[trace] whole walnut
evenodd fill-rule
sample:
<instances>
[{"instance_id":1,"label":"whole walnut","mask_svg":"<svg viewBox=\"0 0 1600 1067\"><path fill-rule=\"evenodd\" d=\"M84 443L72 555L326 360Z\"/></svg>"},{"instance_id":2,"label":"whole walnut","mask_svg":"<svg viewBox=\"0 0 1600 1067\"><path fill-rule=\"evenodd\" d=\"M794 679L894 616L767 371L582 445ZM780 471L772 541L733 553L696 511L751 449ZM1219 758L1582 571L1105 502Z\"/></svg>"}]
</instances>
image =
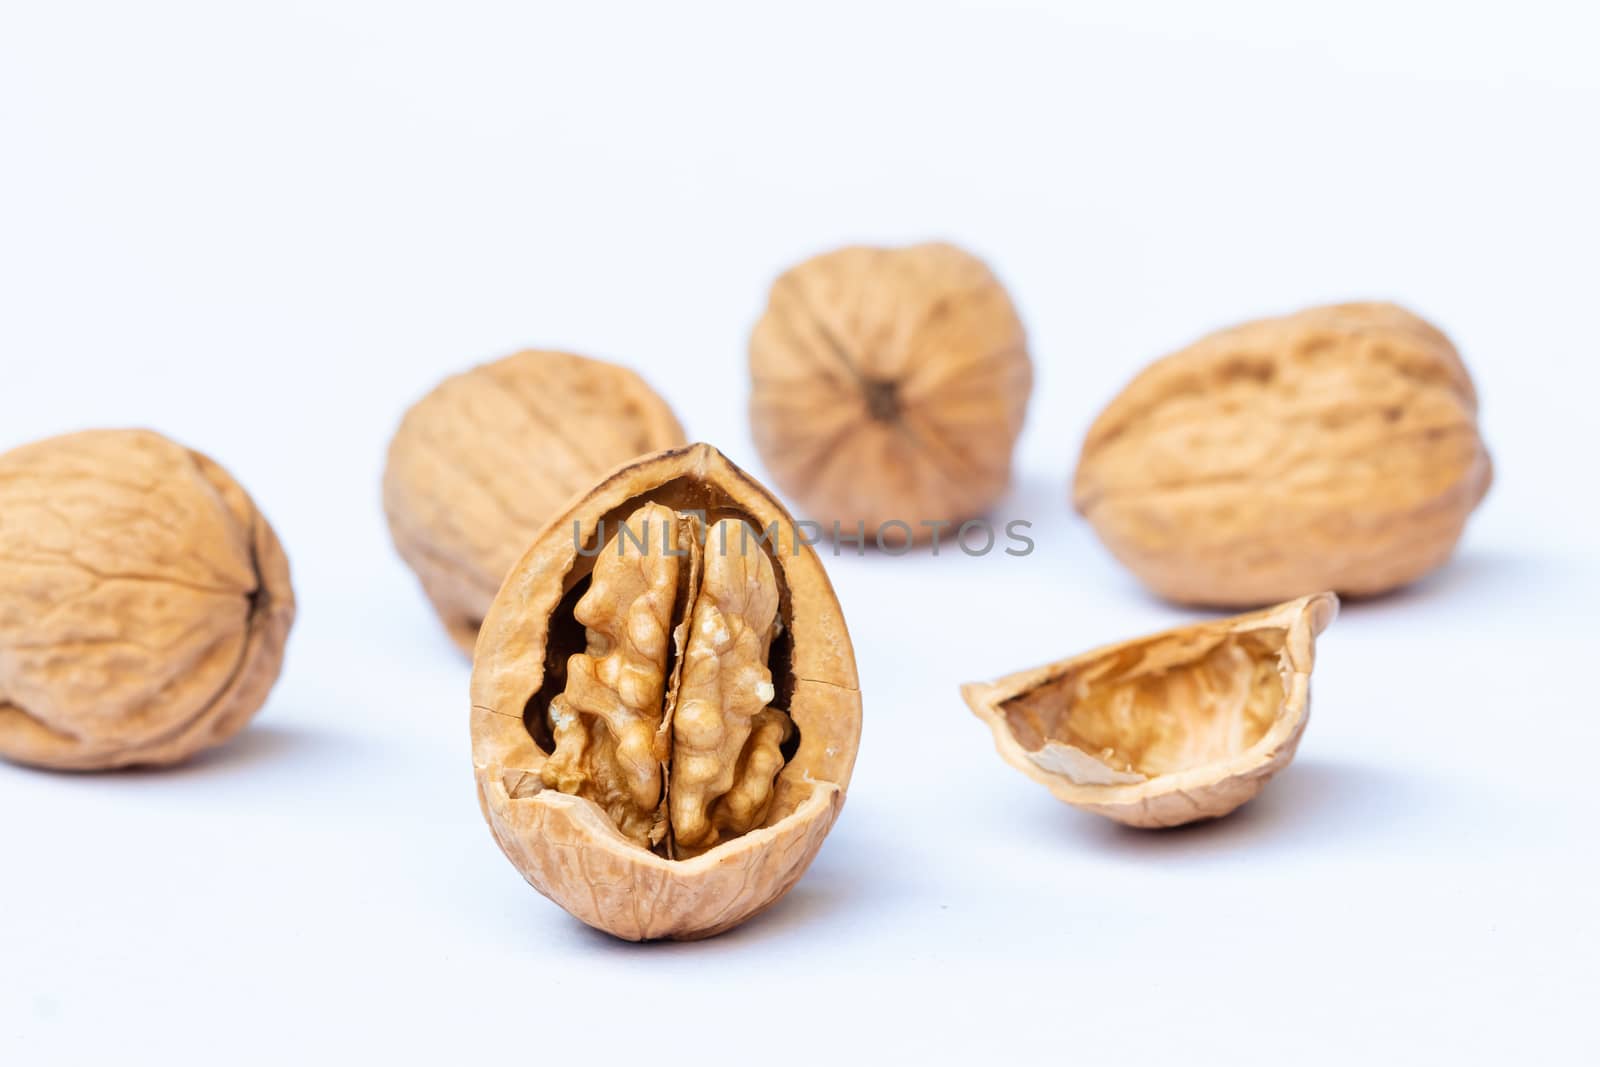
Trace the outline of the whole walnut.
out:
<instances>
[{"instance_id":1,"label":"whole walnut","mask_svg":"<svg viewBox=\"0 0 1600 1067\"><path fill-rule=\"evenodd\" d=\"M848 247L810 259L778 277L750 342L751 417L756 446L777 484L812 518L853 535L861 528L886 543L928 540L943 523L971 519L992 505L1009 485L1013 447L1022 426L1033 379L1024 328L1005 290L982 262L950 244L932 243L897 249Z\"/></svg>"},{"instance_id":2,"label":"whole walnut","mask_svg":"<svg viewBox=\"0 0 1600 1067\"><path fill-rule=\"evenodd\" d=\"M260 708L277 676L295 609L287 562L273 531L242 488L216 463L151 431L102 429L27 444L0 457L0 755L12 760L57 769L90 769L173 763L234 736Z\"/></svg>"},{"instance_id":3,"label":"whole walnut","mask_svg":"<svg viewBox=\"0 0 1600 1067\"><path fill-rule=\"evenodd\" d=\"M413 569L452 639L471 656L479 626L504 577L540 527L574 495L590 488L599 475L634 456L686 443L682 427L664 401L637 375L622 367L576 355L546 351L523 351L447 379L407 411L390 445L383 483L384 505L394 543L401 557Z\"/></svg>"},{"instance_id":4,"label":"whole walnut","mask_svg":"<svg viewBox=\"0 0 1600 1067\"><path fill-rule=\"evenodd\" d=\"M1221 331L1153 364L1136 378L1095 421L1083 446L1074 486L1074 502L1112 552L1155 592L1174 601L1217 606L1255 606L1327 590L1354 596L1379 594L1411 582L1446 562L1492 479L1491 461L1478 432L1475 388L1451 341L1426 321L1390 303L1360 303L1316 308Z\"/></svg>"}]
</instances>

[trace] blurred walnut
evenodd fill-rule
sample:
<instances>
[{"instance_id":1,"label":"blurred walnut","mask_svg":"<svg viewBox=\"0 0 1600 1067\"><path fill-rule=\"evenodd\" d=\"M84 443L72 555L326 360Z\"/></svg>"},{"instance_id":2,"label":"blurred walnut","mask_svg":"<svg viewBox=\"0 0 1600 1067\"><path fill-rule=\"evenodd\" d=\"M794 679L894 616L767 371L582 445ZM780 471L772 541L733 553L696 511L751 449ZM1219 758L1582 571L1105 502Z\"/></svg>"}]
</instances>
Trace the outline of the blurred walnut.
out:
<instances>
[{"instance_id":1,"label":"blurred walnut","mask_svg":"<svg viewBox=\"0 0 1600 1067\"><path fill-rule=\"evenodd\" d=\"M819 560L769 493L706 444L643 456L613 471L542 530L508 575L484 622L471 680L473 752L481 807L500 848L532 885L585 922L627 939L700 938L730 928L778 900L804 873L841 809L856 754L861 724L855 665L843 617Z\"/></svg>"},{"instance_id":2,"label":"blurred walnut","mask_svg":"<svg viewBox=\"0 0 1600 1067\"><path fill-rule=\"evenodd\" d=\"M172 763L230 738L255 714L276 678L295 608L286 559L272 530L241 487L215 463L150 431L89 431L29 444L0 456L0 756L60 770Z\"/></svg>"},{"instance_id":3,"label":"blurred walnut","mask_svg":"<svg viewBox=\"0 0 1600 1067\"><path fill-rule=\"evenodd\" d=\"M1325 592L1248 615L1196 624L1125 642L990 682L961 687L970 708L990 727L1000 756L1069 804L1138 828L1168 827L1226 815L1257 795L1271 778L1292 760L1308 720L1315 640L1337 614L1338 598Z\"/></svg>"},{"instance_id":4,"label":"blurred walnut","mask_svg":"<svg viewBox=\"0 0 1600 1067\"><path fill-rule=\"evenodd\" d=\"M1157 593L1176 601L1225 606L1253 606L1327 589L1350 595L1377 594L1411 582L1442 564L1454 549L1466 521L1491 484L1491 464L1477 428L1477 397L1467 372L1449 339L1421 319L1394 305L1369 303L1316 308L1215 333L1145 369L1097 418L1084 444L1074 487L1075 504L1114 554Z\"/></svg>"},{"instance_id":5,"label":"blurred walnut","mask_svg":"<svg viewBox=\"0 0 1600 1067\"><path fill-rule=\"evenodd\" d=\"M849 247L813 258L789 270L773 284L767 310L755 328L750 347L752 427L758 449L777 483L811 517L853 534L863 522L869 537L881 530L884 543L933 537L931 522L958 522L976 516L997 501L1009 483L1013 447L1022 425L1033 378L1024 329L1004 289L982 262L949 244L926 244L900 249Z\"/></svg>"},{"instance_id":6,"label":"blurred walnut","mask_svg":"<svg viewBox=\"0 0 1600 1067\"><path fill-rule=\"evenodd\" d=\"M666 404L632 371L600 361L558 352L524 351L447 379L409 410L390 444L383 486L384 504L396 549L417 575L452 639L470 656L479 625L506 572L548 517L605 471L635 456L685 442L682 428Z\"/></svg>"}]
</instances>

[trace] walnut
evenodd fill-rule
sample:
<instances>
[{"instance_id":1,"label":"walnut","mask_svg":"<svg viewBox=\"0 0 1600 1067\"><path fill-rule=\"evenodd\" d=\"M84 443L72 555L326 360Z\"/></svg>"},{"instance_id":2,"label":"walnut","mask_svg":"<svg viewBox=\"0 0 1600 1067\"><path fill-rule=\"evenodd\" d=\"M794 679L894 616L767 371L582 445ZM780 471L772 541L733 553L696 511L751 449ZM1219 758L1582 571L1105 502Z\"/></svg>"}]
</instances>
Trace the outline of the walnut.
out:
<instances>
[{"instance_id":1,"label":"walnut","mask_svg":"<svg viewBox=\"0 0 1600 1067\"><path fill-rule=\"evenodd\" d=\"M1293 757L1307 723L1315 640L1337 614L1338 599L1327 592L1247 615L1201 623L1112 646L986 683L961 687L970 708L991 728L1000 756L1065 802L1135 827L1167 827L1228 814L1255 796Z\"/></svg>"},{"instance_id":2,"label":"walnut","mask_svg":"<svg viewBox=\"0 0 1600 1067\"><path fill-rule=\"evenodd\" d=\"M1423 320L1391 304L1356 304L1317 308L1216 333L1146 369L1099 415L1084 444L1075 480L1074 502L1112 552L1155 592L1177 602L1251 607L1329 588L1347 595L1375 595L1413 581L1446 562L1492 479L1491 461L1479 436L1475 387L1449 339Z\"/></svg>"},{"instance_id":3,"label":"walnut","mask_svg":"<svg viewBox=\"0 0 1600 1067\"><path fill-rule=\"evenodd\" d=\"M656 453L624 464L549 523L510 571L483 624L472 679L474 761L480 801L496 841L533 886L585 922L627 939L699 938L728 929L778 900L807 868L843 803L859 740L860 702L848 633L820 561L771 495L707 444Z\"/></svg>"},{"instance_id":4,"label":"walnut","mask_svg":"<svg viewBox=\"0 0 1600 1067\"><path fill-rule=\"evenodd\" d=\"M676 610L693 586L679 578L692 572L673 551L692 552L697 543L670 508L646 504L624 523L637 542L620 531L607 542L597 558L587 591L572 608L573 618L586 627L586 649L567 659L565 688L550 703L548 713L555 749L539 771L543 786L589 798L603 808L624 834L643 844L661 842L668 826L661 813L669 724L665 696ZM670 546L651 538L655 529L670 537Z\"/></svg>"},{"instance_id":5,"label":"walnut","mask_svg":"<svg viewBox=\"0 0 1600 1067\"><path fill-rule=\"evenodd\" d=\"M86 431L29 444L0 456L0 755L14 761L59 769L85 770L174 763L231 737L255 715L276 678L295 609L286 559L273 531L242 488L216 463L151 431Z\"/></svg>"},{"instance_id":6,"label":"walnut","mask_svg":"<svg viewBox=\"0 0 1600 1067\"><path fill-rule=\"evenodd\" d=\"M778 278L750 342L751 418L757 448L776 481L812 517L851 535L863 530L887 544L929 539L941 525L973 518L995 503L1009 485L1012 453L1031 391L1032 371L1024 329L1006 292L982 262L949 244L924 244L901 249L849 247L810 259Z\"/></svg>"},{"instance_id":7,"label":"walnut","mask_svg":"<svg viewBox=\"0 0 1600 1067\"><path fill-rule=\"evenodd\" d=\"M383 484L384 504L396 550L415 573L452 639L471 656L479 624L508 569L546 519L607 469L638 455L685 443L683 430L667 405L632 371L600 361L558 352L524 351L447 379L407 411L390 445Z\"/></svg>"},{"instance_id":8,"label":"walnut","mask_svg":"<svg viewBox=\"0 0 1600 1067\"><path fill-rule=\"evenodd\" d=\"M673 770L670 786L670 821L677 854L695 854L756 827L765 815L776 776L784 761L782 746L792 734L792 722L783 710L769 706L776 695L769 663L771 644L777 632L778 586L770 558L755 546L756 531L741 519L721 519L707 532L702 581L694 598L680 690L673 714Z\"/></svg>"}]
</instances>

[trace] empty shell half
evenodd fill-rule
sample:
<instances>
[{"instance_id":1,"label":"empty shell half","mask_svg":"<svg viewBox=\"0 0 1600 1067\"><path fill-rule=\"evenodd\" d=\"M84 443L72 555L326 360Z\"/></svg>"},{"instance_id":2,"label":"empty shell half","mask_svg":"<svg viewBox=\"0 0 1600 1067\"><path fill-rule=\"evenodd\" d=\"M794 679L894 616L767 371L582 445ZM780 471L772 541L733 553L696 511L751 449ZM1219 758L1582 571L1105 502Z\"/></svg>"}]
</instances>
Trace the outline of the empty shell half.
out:
<instances>
[{"instance_id":1,"label":"empty shell half","mask_svg":"<svg viewBox=\"0 0 1600 1067\"><path fill-rule=\"evenodd\" d=\"M1117 644L994 681L961 687L970 708L991 727L1000 756L1067 803L1136 827L1169 827L1229 814L1259 793L1269 779L1291 761L1307 722L1315 640L1337 614L1338 598L1323 592L1254 613L1187 626Z\"/></svg>"}]
</instances>

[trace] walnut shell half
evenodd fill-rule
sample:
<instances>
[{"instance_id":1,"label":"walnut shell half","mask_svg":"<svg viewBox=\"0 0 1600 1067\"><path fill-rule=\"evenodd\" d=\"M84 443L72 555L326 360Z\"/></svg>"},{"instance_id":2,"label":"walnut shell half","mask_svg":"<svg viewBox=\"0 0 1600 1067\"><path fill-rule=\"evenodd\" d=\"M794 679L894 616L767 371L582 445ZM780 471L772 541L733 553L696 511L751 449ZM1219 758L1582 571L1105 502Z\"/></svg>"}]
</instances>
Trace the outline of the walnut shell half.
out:
<instances>
[{"instance_id":1,"label":"walnut shell half","mask_svg":"<svg viewBox=\"0 0 1600 1067\"><path fill-rule=\"evenodd\" d=\"M1113 554L1156 593L1178 602L1237 607L1258 606L1326 589L1349 595L1379 594L1417 579L1445 562L1492 479L1491 463L1477 428L1477 394L1449 339L1422 319L1391 304L1369 303L1321 307L1224 330L1146 368L1098 417L1085 440L1075 480L1074 502Z\"/></svg>"},{"instance_id":2,"label":"walnut shell half","mask_svg":"<svg viewBox=\"0 0 1600 1067\"><path fill-rule=\"evenodd\" d=\"M176 762L235 735L260 708L276 678L295 609L287 562L273 531L242 488L216 463L151 431L80 432L27 445L0 456L0 755L19 762L60 769L95 769Z\"/></svg>"},{"instance_id":3,"label":"walnut shell half","mask_svg":"<svg viewBox=\"0 0 1600 1067\"><path fill-rule=\"evenodd\" d=\"M1033 379L1024 328L1006 291L982 261L947 243L927 243L903 248L847 247L807 260L778 277L750 342L751 422L757 448L780 488L794 497L808 517L841 527L841 533L876 536L886 545L931 539L941 525L973 518L995 503L1009 485L1013 447L1022 427Z\"/></svg>"},{"instance_id":4,"label":"walnut shell half","mask_svg":"<svg viewBox=\"0 0 1600 1067\"><path fill-rule=\"evenodd\" d=\"M729 929L778 900L806 870L842 806L859 742L861 706L852 648L840 608L819 559L772 495L708 444L698 444L635 459L614 470L546 526L511 570L484 620L473 667L471 720L476 781L483 814L504 853L534 887L583 921L625 939L694 939Z\"/></svg>"},{"instance_id":5,"label":"walnut shell half","mask_svg":"<svg viewBox=\"0 0 1600 1067\"><path fill-rule=\"evenodd\" d=\"M1000 756L1065 802L1135 827L1169 827L1228 814L1255 796L1293 757L1308 719L1315 640L1337 614L1338 597L1325 592L1255 613L1183 627L1104 648L990 682L962 686L967 705L991 728Z\"/></svg>"},{"instance_id":6,"label":"walnut shell half","mask_svg":"<svg viewBox=\"0 0 1600 1067\"><path fill-rule=\"evenodd\" d=\"M478 627L505 574L546 519L605 472L629 458L687 442L682 429L668 405L636 374L622 367L576 355L546 351L523 351L446 379L407 411L390 445L383 482L384 506L396 550L416 574L452 640L470 657Z\"/></svg>"}]
</instances>

